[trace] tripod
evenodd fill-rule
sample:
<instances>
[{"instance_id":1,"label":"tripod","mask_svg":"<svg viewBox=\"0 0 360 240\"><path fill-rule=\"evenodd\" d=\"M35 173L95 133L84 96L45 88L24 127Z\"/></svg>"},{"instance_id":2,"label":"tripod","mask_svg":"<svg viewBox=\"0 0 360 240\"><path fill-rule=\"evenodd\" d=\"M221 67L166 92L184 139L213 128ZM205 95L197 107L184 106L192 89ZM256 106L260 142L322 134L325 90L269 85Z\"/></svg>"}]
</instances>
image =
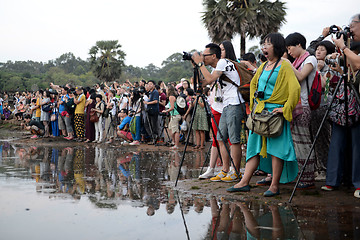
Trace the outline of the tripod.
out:
<instances>
[{"instance_id":1,"label":"tripod","mask_svg":"<svg viewBox=\"0 0 360 240\"><path fill-rule=\"evenodd\" d=\"M199 99L201 98L205 106L205 111L208 117L209 120L210 116L213 120L218 130L219 135L222 140L229 157L231 163L234 168L237 175L240 179L240 175L237 169L231 156L230 151L227 145L226 144L226 140L223 136L215 120L215 118L210 109L210 107L208 103L205 98L205 95L201 92L202 93L196 96L196 97L194 109L191 119L189 129L192 129L194 119L197 109ZM185 147L182 156L177 177L175 184L175 188L177 185L177 183L181 172L181 168L183 164L185 157L187 147L189 142L190 136L191 131L188 131L187 138L186 137ZM194 87L196 91L196 83L199 83L200 89L201 87L201 81L199 81L199 68L197 64L193 64L194 66L193 70L194 74ZM217 140L215 139L216 143L215 141L218 150L219 156L221 156L219 144ZM214 137L215 135L215 131L212 126L213 125L209 124L212 132Z\"/></svg>"},{"instance_id":2,"label":"tripod","mask_svg":"<svg viewBox=\"0 0 360 240\"><path fill-rule=\"evenodd\" d=\"M305 168L310 158L312 151L314 150L315 144L317 140L325 121L331 109L332 105L342 83L344 83L345 112L346 116L346 127L348 124L348 98L347 94L348 90L347 90L349 86L353 92L354 91L357 104L359 104L360 106L360 98L358 94L356 94L356 90L354 86L350 81L350 76L347 68L346 57L345 55L344 60L344 73L341 77L337 84L333 94L333 96L329 104L325 114L322 120L319 128L313 140L310 151L305 161L297 180L291 195L289 199L289 203L291 203L301 178L305 170Z\"/></svg>"},{"instance_id":3,"label":"tripod","mask_svg":"<svg viewBox=\"0 0 360 240\"><path fill-rule=\"evenodd\" d=\"M161 113L160 114L161 118L162 116L161 123L161 129L159 133L160 138L165 130L166 136L167 134L168 141L163 145L168 146L171 144L171 138L168 132L168 128L166 124L166 121L167 115L165 115ZM155 146L159 146L159 144L155 144Z\"/></svg>"}]
</instances>

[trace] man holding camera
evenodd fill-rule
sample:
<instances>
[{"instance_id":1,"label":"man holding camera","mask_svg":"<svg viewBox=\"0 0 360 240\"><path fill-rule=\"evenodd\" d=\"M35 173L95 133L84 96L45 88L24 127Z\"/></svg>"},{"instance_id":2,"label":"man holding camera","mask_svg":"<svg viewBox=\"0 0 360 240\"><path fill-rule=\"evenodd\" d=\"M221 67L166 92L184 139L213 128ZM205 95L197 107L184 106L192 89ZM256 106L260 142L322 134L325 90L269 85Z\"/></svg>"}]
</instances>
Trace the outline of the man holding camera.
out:
<instances>
[{"instance_id":1,"label":"man holding camera","mask_svg":"<svg viewBox=\"0 0 360 240\"><path fill-rule=\"evenodd\" d=\"M326 185L322 187L322 190L330 191L337 187L341 184L341 180L343 173L344 162L347 161L345 152L350 152L352 155L352 182L355 188L354 196L360 199L360 143L359 139L360 133L360 107L355 95L359 95L359 89L350 89L351 85L347 84L347 94L344 94L345 88L343 83L341 83L338 93L334 97L332 108L329 115L333 123L332 133L328 157L327 168ZM348 66L354 74L350 73L352 79L356 78L359 79L360 61L359 47L355 47L355 43L360 41L360 14L356 14L352 19L349 27L350 35L352 36L353 44L352 50L348 48L347 44L344 40L344 35L346 35L348 31L341 31L337 32L337 39L332 39L337 48L341 50L343 55L346 60ZM347 101L347 106L343 103Z\"/></svg>"},{"instance_id":2,"label":"man holding camera","mask_svg":"<svg viewBox=\"0 0 360 240\"><path fill-rule=\"evenodd\" d=\"M143 100L145 105L146 103L147 107L147 111L149 122L150 128L152 132L151 134L153 135L153 140L151 144L156 144L156 142L158 135L158 125L159 105L159 93L156 89L155 87L155 83L153 80L149 80L147 84L148 89L149 93L149 97L148 101Z\"/></svg>"},{"instance_id":3,"label":"man holding camera","mask_svg":"<svg viewBox=\"0 0 360 240\"><path fill-rule=\"evenodd\" d=\"M241 95L238 91L236 86L228 82L221 81L220 76L224 74L237 85L240 85L240 78L236 69L233 63L226 59L221 59L221 49L217 44L211 43L205 46L206 47L202 54L195 52L192 56L193 61L199 68L205 79L203 80L202 84L203 86L214 83L215 81L219 80L221 87L221 92L222 96L216 96L222 98L224 107L219 124L219 131L222 133L217 135L217 140L219 141L220 151L223 161L222 171L215 177L210 180L215 181L233 182L239 180L235 170L230 171L230 159L226 150L224 140L229 139L232 145L230 151L231 156L234 162L236 169L239 170L241 158L241 149L240 140L241 122L245 115L245 109L243 97ZM206 69L206 64L215 69L211 73ZM221 137L222 134L223 139Z\"/></svg>"}]
</instances>

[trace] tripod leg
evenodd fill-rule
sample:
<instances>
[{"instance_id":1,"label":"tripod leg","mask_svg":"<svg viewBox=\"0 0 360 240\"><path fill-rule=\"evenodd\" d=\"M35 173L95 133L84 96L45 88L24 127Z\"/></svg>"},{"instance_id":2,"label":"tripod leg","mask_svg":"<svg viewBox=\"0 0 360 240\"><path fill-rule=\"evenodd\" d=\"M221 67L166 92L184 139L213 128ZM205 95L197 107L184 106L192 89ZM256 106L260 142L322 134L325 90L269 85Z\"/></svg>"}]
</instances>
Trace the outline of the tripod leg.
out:
<instances>
[{"instance_id":1,"label":"tripod leg","mask_svg":"<svg viewBox=\"0 0 360 240\"><path fill-rule=\"evenodd\" d=\"M153 139L153 141L157 141L156 140L154 136L153 127L152 129L152 124L149 118L148 113L146 113L146 121L148 122L150 133Z\"/></svg>"},{"instance_id":2,"label":"tripod leg","mask_svg":"<svg viewBox=\"0 0 360 240\"><path fill-rule=\"evenodd\" d=\"M333 97L324 116L322 120L319 128L313 142L309 153L306 159L299 175L296 183L293 190L291 195L289 199L289 203L291 203L292 200L296 191L297 187L299 184L301 178L305 170L305 168L309 160L313 150L314 150L315 144L317 140L324 123L326 119L331 108L331 106L333 102L338 91L342 81L344 81L346 80L342 77L339 81L334 91Z\"/></svg>"},{"instance_id":3,"label":"tripod leg","mask_svg":"<svg viewBox=\"0 0 360 240\"><path fill-rule=\"evenodd\" d=\"M236 173L239 178L241 178L241 176L231 156L231 153L226 143L227 143L227 139L224 139L224 137L221 132L221 130L220 130L218 125L215 120L214 116L213 115L211 116L215 124L217 129L218 129L218 133L220 137L221 138L224 145L226 151L229 157L230 162L235 170ZM220 151L220 149L218 145L217 146L219 150L219 156L221 156Z\"/></svg>"},{"instance_id":4,"label":"tripod leg","mask_svg":"<svg viewBox=\"0 0 360 240\"><path fill-rule=\"evenodd\" d=\"M175 188L177 185L177 184L181 170L181 168L183 164L186 152L187 147L189 142L191 131L189 130L187 136L184 149L182 156L181 163L180 161L179 169L175 184ZM200 96L201 95L197 96L196 101L195 99L195 104L193 112L191 118L189 129L193 129L192 128L194 119L194 117L196 113L198 102L198 100Z\"/></svg>"}]
</instances>

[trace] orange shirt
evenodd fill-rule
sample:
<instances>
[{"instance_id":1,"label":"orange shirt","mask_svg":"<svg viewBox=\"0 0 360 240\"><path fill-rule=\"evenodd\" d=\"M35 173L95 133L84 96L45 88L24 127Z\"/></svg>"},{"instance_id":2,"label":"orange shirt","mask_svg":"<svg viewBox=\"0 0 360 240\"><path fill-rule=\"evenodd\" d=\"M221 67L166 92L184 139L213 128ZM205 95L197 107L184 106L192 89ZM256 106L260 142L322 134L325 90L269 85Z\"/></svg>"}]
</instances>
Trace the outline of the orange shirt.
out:
<instances>
[{"instance_id":1,"label":"orange shirt","mask_svg":"<svg viewBox=\"0 0 360 240\"><path fill-rule=\"evenodd\" d=\"M40 98L37 98L36 105L37 106L38 106L40 107L36 109L36 117L39 118L41 117L41 109L40 102Z\"/></svg>"}]
</instances>

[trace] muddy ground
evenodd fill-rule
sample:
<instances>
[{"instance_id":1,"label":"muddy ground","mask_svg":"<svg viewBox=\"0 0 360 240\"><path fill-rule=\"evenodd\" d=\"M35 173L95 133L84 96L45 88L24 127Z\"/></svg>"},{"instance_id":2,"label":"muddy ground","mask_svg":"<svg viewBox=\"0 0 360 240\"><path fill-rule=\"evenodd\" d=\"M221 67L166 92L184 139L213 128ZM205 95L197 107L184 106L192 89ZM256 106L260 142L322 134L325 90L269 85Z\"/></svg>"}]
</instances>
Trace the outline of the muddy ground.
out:
<instances>
[{"instance_id":1,"label":"muddy ground","mask_svg":"<svg viewBox=\"0 0 360 240\"><path fill-rule=\"evenodd\" d=\"M228 193L225 189L234 185L234 183L212 182L208 180L188 179L179 181L176 187L174 181L167 184L178 190L193 195L205 195L209 196L213 195L230 201L235 200L245 201L254 200L270 204L277 204L281 205L288 204L289 199L294 188L295 182L281 185L280 188L281 193L279 196L268 198L263 197L263 193L267 190L266 186L257 187L254 183L264 177L258 176L254 176L251 181L251 191L247 193ZM314 210L322 208L346 206L360 212L360 199L353 197L354 187L342 187L338 190L330 192L325 192L320 189L325 182L323 181L317 181L315 189L309 190L297 190L291 204L296 207L306 207L313 208ZM23 145L34 146L56 146L60 147L75 146L89 146L96 143L88 143L69 141L61 137L46 138L30 139L30 133L23 131L17 121L12 120L7 122L0 122L0 130L3 136L8 136L9 139L16 139L16 143ZM118 140L113 144L107 144L103 143L101 147L108 148L120 147L130 151L169 151L169 148L165 146L157 146L142 144L139 146L121 146ZM193 147L188 147L187 152L197 151L191 148ZM206 151L211 144L207 142ZM183 145L179 151L182 152L184 148Z\"/></svg>"}]
</instances>

